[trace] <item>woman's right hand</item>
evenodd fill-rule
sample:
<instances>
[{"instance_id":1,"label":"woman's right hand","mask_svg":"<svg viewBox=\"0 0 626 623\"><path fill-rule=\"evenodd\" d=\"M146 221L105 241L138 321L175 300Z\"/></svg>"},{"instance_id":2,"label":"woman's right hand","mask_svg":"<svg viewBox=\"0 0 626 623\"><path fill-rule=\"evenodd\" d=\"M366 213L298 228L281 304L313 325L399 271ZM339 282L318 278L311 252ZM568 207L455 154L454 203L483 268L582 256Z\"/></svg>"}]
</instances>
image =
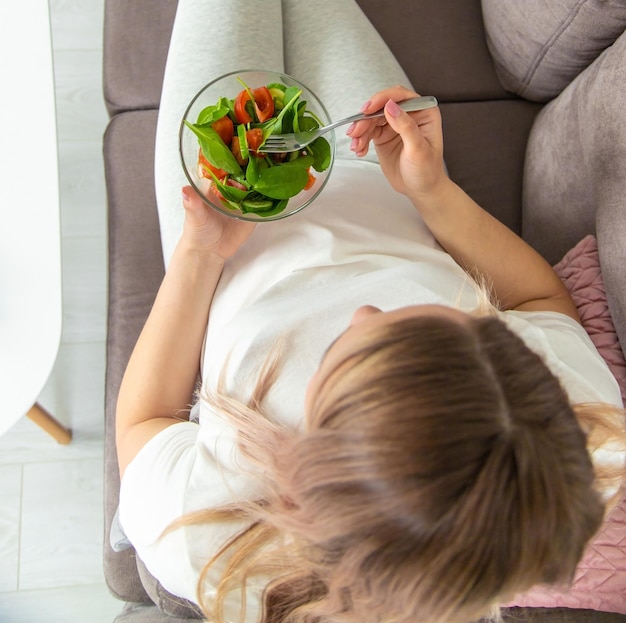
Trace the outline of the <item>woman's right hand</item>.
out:
<instances>
[{"instance_id":1,"label":"woman's right hand","mask_svg":"<svg viewBox=\"0 0 626 623\"><path fill-rule=\"evenodd\" d=\"M348 129L348 135L353 138L351 148L359 157L367 154L370 141L374 144L382 170L394 189L415 201L434 192L441 182L447 179L443 161L443 141L440 112L438 107L410 113L403 112L396 103L417 96L415 92L400 86L377 92L360 110L365 113L372 113L384 108L385 116L355 123Z\"/></svg>"},{"instance_id":2,"label":"woman's right hand","mask_svg":"<svg viewBox=\"0 0 626 623\"><path fill-rule=\"evenodd\" d=\"M501 309L514 309L522 311L554 311L565 314L578 321L578 314L570 296L562 282L549 264L533 249L507 227L473 201L460 187L447 177L443 162L443 142L440 111L436 108L410 113L402 112L395 103L416 96L413 92L400 86L377 93L362 109L366 113L385 108L384 122L379 118L358 121L347 133L353 137L352 148L358 156L366 155L370 140L375 145L381 166L387 178L396 190L408 196L439 243L460 266L487 279Z\"/></svg>"}]
</instances>

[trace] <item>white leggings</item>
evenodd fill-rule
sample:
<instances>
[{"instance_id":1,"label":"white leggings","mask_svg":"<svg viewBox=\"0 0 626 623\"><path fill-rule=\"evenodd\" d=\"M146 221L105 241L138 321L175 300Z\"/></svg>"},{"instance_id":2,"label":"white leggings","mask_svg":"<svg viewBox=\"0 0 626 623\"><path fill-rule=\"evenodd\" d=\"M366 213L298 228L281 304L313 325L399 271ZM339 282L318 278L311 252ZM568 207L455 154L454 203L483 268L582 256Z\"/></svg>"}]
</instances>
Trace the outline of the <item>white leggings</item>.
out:
<instances>
[{"instance_id":1,"label":"white leggings","mask_svg":"<svg viewBox=\"0 0 626 623\"><path fill-rule=\"evenodd\" d=\"M333 120L354 114L373 93L399 83L411 88L409 80L385 43L354 0L179 0L167 59L156 136L155 183L164 258L166 266L182 231L183 215L180 190L186 183L179 157L178 132L182 117L190 100L204 85L225 73L248 69L267 69L291 75L312 90L324 104ZM336 158L352 158L348 139L340 128L337 132Z\"/></svg>"}]
</instances>

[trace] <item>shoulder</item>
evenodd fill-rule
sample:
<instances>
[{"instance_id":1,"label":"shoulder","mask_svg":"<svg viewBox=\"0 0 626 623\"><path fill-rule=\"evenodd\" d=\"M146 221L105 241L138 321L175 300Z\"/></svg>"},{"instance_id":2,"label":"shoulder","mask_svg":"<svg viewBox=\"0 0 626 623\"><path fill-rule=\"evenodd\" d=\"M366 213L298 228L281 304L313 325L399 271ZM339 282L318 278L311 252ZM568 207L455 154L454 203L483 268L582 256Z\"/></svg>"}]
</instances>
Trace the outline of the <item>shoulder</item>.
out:
<instances>
[{"instance_id":1,"label":"shoulder","mask_svg":"<svg viewBox=\"0 0 626 623\"><path fill-rule=\"evenodd\" d=\"M538 354L561 383L568 395L581 425L587 436L587 447L596 472L596 485L603 499L610 509L620 498L626 460L626 435L624 431L622 401L618 383L583 327L568 316L554 312L508 312L499 313L507 326L524 340L527 346Z\"/></svg>"},{"instance_id":2,"label":"shoulder","mask_svg":"<svg viewBox=\"0 0 626 623\"><path fill-rule=\"evenodd\" d=\"M538 312L507 311L498 313L505 324L523 340L529 348L537 353L552 372L561 382L568 394L572 403L599 402L621 408L623 406L618 383L583 327L576 321L564 314L546 311Z\"/></svg>"},{"instance_id":3,"label":"shoulder","mask_svg":"<svg viewBox=\"0 0 626 623\"><path fill-rule=\"evenodd\" d=\"M198 429L198 425L192 422L186 421L174 424L160 431L145 443L129 463L121 479L120 498L120 516L125 526L136 521L145 526L153 524L155 533L147 538L158 536L167 523L179 516L183 506L183 495L185 486L194 467L196 452L195 448Z\"/></svg>"}]
</instances>

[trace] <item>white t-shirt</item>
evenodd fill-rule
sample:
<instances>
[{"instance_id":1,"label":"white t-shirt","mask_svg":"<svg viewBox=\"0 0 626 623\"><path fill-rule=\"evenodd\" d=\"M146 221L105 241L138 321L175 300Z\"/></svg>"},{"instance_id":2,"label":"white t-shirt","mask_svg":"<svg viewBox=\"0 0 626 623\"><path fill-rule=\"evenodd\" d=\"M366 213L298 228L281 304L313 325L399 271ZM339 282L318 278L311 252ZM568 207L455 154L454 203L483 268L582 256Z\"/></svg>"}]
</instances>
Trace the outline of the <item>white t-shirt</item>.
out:
<instances>
[{"instance_id":1,"label":"white t-shirt","mask_svg":"<svg viewBox=\"0 0 626 623\"><path fill-rule=\"evenodd\" d=\"M267 406L274 419L295 430L303 421L305 389L328 344L348 326L351 316L360 305L375 305L385 311L412 304L439 303L470 311L479 304L476 289L463 270L439 246L408 200L392 191L377 165L365 162L337 161L327 186L314 204L292 218L259 225L251 238L225 269L212 304L202 363L203 383L213 389L228 357L225 391L245 402L267 356L278 342L281 349L281 374L270 391ZM199 571L226 541L244 526L236 523L181 528L159 540L161 533L172 521L190 512L254 497L258 489L255 478L242 469L233 426L201 400L199 407L199 423L185 422L168 427L146 444L126 469L120 493L120 522L142 561L167 590L195 602ZM566 316L550 312L533 313L505 312L500 316L546 363L561 380L573 402L600 401L622 406L617 383L582 327ZM261 586L249 589L247 621L256 621ZM225 618L232 621L237 617L238 597L234 594ZM210 574L208 585L218 585L220 566Z\"/></svg>"}]
</instances>

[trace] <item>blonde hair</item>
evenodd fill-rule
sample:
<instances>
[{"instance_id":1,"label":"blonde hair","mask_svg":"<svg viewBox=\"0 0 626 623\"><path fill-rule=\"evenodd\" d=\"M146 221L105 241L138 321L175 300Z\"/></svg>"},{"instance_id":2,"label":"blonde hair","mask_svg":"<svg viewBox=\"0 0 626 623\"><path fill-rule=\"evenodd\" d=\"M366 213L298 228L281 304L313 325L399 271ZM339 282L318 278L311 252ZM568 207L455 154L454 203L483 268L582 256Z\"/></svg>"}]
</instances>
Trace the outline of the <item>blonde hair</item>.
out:
<instances>
[{"instance_id":1,"label":"blonde hair","mask_svg":"<svg viewBox=\"0 0 626 623\"><path fill-rule=\"evenodd\" d=\"M225 599L233 591L240 591L244 620L246 585L256 578L271 578L263 593L263 623L390 622L432 623L467 622L493 612L497 605L536 584L569 583L586 545L601 524L605 510L597 488L622 478L622 473L609 474L599 482L586 447L616 439L623 445L622 411L605 406L583 405L572 408L559 382L532 351L497 318L480 315L462 323L439 317L421 317L398 321L369 333L355 350L335 366L312 401L303 432L291 432L276 424L263 411L263 401L279 370L276 359L268 363L247 406L219 393L204 398L231 419L240 432L240 452L259 467L262 494L257 501L199 512L177 524L237 520L248 523L205 567L198 586L199 603L210 620L223 622ZM225 567L212 603L205 598L204 581L218 559Z\"/></svg>"}]
</instances>

